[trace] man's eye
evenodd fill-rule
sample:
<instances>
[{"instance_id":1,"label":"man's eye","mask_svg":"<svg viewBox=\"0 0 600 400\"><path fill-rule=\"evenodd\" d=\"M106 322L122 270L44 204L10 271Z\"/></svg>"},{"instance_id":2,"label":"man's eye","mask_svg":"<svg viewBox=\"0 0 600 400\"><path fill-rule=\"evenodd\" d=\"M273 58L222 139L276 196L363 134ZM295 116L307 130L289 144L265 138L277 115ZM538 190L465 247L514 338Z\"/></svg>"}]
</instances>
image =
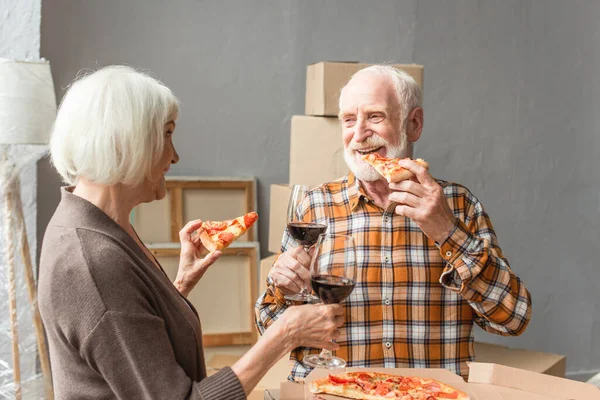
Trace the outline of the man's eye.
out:
<instances>
[{"instance_id":1,"label":"man's eye","mask_svg":"<svg viewBox=\"0 0 600 400\"><path fill-rule=\"evenodd\" d=\"M383 116L380 114L374 114L370 116L370 120L375 123L380 122L383 120Z\"/></svg>"}]
</instances>

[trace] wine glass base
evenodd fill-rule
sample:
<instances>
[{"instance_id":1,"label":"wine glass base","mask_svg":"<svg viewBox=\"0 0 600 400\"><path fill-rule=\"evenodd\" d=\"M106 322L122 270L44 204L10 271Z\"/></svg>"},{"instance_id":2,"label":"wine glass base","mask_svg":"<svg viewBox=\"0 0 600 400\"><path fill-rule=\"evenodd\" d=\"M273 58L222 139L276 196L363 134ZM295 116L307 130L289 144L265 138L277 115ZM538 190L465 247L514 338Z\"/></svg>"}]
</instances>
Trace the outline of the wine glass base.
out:
<instances>
[{"instance_id":1,"label":"wine glass base","mask_svg":"<svg viewBox=\"0 0 600 400\"><path fill-rule=\"evenodd\" d=\"M302 363L311 367L316 368L334 369L343 368L346 366L346 361L338 357L334 356L330 358L326 358L316 354L312 354L307 356L303 358Z\"/></svg>"},{"instance_id":2,"label":"wine glass base","mask_svg":"<svg viewBox=\"0 0 600 400\"><path fill-rule=\"evenodd\" d=\"M296 293L298 294L289 295L285 295L284 298L289 301L301 302L310 303L315 303L320 302L320 300L317 296L307 293L306 294L300 293Z\"/></svg>"}]
</instances>

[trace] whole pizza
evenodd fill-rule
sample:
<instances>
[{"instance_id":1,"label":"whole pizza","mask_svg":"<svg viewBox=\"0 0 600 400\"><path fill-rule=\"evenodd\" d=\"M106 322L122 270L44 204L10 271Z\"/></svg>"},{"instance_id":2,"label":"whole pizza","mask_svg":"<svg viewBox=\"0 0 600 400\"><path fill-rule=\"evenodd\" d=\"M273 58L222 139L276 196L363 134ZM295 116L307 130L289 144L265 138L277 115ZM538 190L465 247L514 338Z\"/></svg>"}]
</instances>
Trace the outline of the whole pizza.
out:
<instances>
[{"instance_id":1,"label":"whole pizza","mask_svg":"<svg viewBox=\"0 0 600 400\"><path fill-rule=\"evenodd\" d=\"M465 393L446 384L430 378L407 376L403 376L374 372L347 372L338 374L329 374L326 378L317 379L310 383L310 391L315 394L330 394L353 399L376 400L388 400L392 399L403 400L433 400L448 399L469 400L469 396Z\"/></svg>"}]
</instances>

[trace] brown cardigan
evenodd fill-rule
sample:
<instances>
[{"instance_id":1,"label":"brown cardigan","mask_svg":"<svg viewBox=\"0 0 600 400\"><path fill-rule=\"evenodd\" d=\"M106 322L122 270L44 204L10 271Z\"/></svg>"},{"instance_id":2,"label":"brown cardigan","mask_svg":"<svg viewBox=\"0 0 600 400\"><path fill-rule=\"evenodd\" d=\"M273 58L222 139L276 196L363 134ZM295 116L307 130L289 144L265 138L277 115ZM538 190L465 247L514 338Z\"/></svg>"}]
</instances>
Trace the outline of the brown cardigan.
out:
<instances>
[{"instance_id":1,"label":"brown cardigan","mask_svg":"<svg viewBox=\"0 0 600 400\"><path fill-rule=\"evenodd\" d=\"M201 327L195 309L175 288L163 271L157 269L135 242L120 226L97 207L63 188L61 202L47 228L42 247L39 281L39 306L48 337L56 399L185 399L222 400L246 399L242 386L231 369L226 368L207 378L203 351Z\"/></svg>"}]
</instances>

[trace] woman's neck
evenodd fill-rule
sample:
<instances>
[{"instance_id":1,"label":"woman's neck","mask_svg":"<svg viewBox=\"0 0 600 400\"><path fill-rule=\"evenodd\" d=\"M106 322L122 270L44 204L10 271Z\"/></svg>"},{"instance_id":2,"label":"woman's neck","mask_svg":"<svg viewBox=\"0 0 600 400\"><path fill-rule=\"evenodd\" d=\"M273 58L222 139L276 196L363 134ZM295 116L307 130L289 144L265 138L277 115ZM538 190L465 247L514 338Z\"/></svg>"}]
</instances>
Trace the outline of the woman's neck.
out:
<instances>
[{"instance_id":1,"label":"woman's neck","mask_svg":"<svg viewBox=\"0 0 600 400\"><path fill-rule=\"evenodd\" d=\"M139 203L138 197L132 189L121 184L111 185L103 185L95 183L85 179L80 178L72 193L90 202L99 208L122 227L125 231L131 234L132 229L129 220L129 216L134 207Z\"/></svg>"}]
</instances>

